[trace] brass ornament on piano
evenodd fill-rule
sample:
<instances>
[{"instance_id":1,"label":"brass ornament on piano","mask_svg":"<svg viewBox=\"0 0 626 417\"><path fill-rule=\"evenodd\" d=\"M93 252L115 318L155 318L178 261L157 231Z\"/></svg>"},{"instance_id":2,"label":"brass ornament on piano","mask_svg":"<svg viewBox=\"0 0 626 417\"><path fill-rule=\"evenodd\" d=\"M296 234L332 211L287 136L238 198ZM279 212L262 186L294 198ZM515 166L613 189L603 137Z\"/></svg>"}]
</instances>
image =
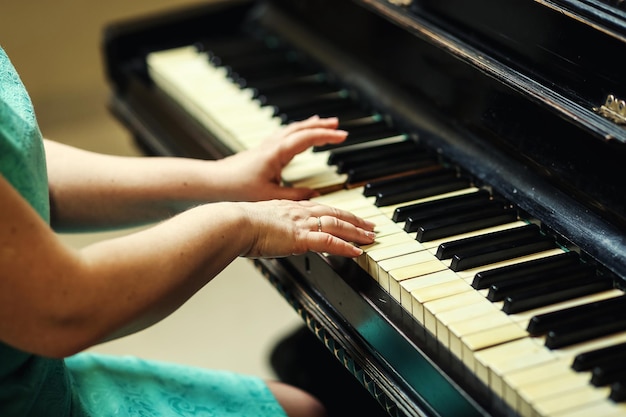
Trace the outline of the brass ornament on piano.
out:
<instances>
[{"instance_id":1,"label":"brass ornament on piano","mask_svg":"<svg viewBox=\"0 0 626 417\"><path fill-rule=\"evenodd\" d=\"M604 104L598 108L594 108L595 112L619 125L626 125L626 101L622 99L616 98L613 94L609 94L606 99Z\"/></svg>"}]
</instances>

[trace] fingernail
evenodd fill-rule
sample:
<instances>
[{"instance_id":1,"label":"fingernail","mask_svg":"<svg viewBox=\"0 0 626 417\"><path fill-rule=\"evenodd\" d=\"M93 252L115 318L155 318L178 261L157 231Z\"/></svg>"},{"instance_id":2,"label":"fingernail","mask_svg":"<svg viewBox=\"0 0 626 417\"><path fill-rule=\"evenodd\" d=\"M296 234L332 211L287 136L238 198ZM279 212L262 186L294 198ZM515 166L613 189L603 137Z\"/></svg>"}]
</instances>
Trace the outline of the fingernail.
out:
<instances>
[{"instance_id":1,"label":"fingernail","mask_svg":"<svg viewBox=\"0 0 626 417\"><path fill-rule=\"evenodd\" d=\"M362 255L363 251L363 250L356 246L353 246L353 250L354 256L358 256Z\"/></svg>"}]
</instances>

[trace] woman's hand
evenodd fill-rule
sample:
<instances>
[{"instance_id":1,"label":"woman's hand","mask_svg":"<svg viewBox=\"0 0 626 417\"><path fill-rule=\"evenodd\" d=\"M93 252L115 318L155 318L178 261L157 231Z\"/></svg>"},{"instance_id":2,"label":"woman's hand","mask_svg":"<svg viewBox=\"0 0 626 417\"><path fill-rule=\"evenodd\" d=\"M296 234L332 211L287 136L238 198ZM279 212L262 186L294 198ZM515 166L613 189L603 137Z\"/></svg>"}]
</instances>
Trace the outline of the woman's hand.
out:
<instances>
[{"instance_id":1,"label":"woman's hand","mask_svg":"<svg viewBox=\"0 0 626 417\"><path fill-rule=\"evenodd\" d=\"M361 254L362 250L352 244L364 245L373 243L375 236L373 231L375 225L348 212L331 207L307 201L272 200L263 202L247 203L241 203L250 226L244 233L251 233L251 244L240 255L251 258L268 257L279 257L304 253L308 251L323 252L346 257L355 257Z\"/></svg>"},{"instance_id":2,"label":"woman's hand","mask_svg":"<svg viewBox=\"0 0 626 417\"><path fill-rule=\"evenodd\" d=\"M225 187L231 195L226 195L227 199L234 201L256 201L272 199L280 199L299 200L311 198L316 195L315 191L308 188L282 187L281 182L282 170L296 155L314 146L318 146L330 143L336 144L342 142L348 136L346 131L337 130L338 122L337 118L322 118L314 116L303 121L295 122L280 130L273 136L264 141L259 147L241 152L219 161L220 167L220 177L226 182Z\"/></svg>"},{"instance_id":3,"label":"woman's hand","mask_svg":"<svg viewBox=\"0 0 626 417\"><path fill-rule=\"evenodd\" d=\"M51 199L54 209L51 223L58 230L81 230L122 227L158 221L201 204L222 201L256 201L276 199L303 200L316 195L315 190L282 186L281 181L282 170L295 156L313 146L344 141L348 133L337 130L338 122L336 118L322 119L315 116L306 120L290 124L262 143L258 148L245 151L217 161L209 161L197 159L164 157L153 158L104 155L77 149L51 141L45 141Z\"/></svg>"}]
</instances>

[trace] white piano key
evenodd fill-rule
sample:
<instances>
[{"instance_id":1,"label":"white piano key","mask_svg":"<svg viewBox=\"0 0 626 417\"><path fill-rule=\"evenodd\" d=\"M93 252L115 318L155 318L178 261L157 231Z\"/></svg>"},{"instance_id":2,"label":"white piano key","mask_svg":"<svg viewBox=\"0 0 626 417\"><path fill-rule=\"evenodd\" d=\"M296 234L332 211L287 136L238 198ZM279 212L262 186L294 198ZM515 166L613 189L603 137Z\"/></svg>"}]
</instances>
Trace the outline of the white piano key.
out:
<instances>
[{"instance_id":1,"label":"white piano key","mask_svg":"<svg viewBox=\"0 0 626 417\"><path fill-rule=\"evenodd\" d=\"M400 270L404 268L411 268L427 261L433 261L433 256L430 252L426 251L422 249L407 253L387 259L384 259L377 263L377 280L383 288L389 290L389 275L391 271ZM414 275L409 271L406 273L401 273L402 278L398 279L398 282L405 279L421 275L421 270Z\"/></svg>"},{"instance_id":2,"label":"white piano key","mask_svg":"<svg viewBox=\"0 0 626 417\"><path fill-rule=\"evenodd\" d=\"M539 415L546 416L551 416L560 413L567 413L606 401L610 392L610 388L606 387L596 388L585 386L568 392L561 396L553 397L539 401L534 404L534 409Z\"/></svg>"},{"instance_id":3,"label":"white piano key","mask_svg":"<svg viewBox=\"0 0 626 417\"><path fill-rule=\"evenodd\" d=\"M537 364L532 364L525 368L514 371L504 376L504 392L502 397L505 401L513 410L518 411L521 409L521 399L519 395L520 387L525 386L533 385L548 378L556 378L561 374L569 372L571 364L570 358L565 358L555 355L547 361ZM534 344L534 339L522 339L520 342L529 341ZM499 347L495 347L491 349L496 349ZM488 373L488 370L483 371Z\"/></svg>"},{"instance_id":4,"label":"white piano key","mask_svg":"<svg viewBox=\"0 0 626 417\"><path fill-rule=\"evenodd\" d=\"M356 187L354 188L341 190L333 193L319 196L313 198L310 200L325 204L335 206L339 208L349 207L353 206L345 206L342 204L354 204L357 202L363 206L373 205L373 198L369 199L363 195L363 187Z\"/></svg>"},{"instance_id":5,"label":"white piano key","mask_svg":"<svg viewBox=\"0 0 626 417\"><path fill-rule=\"evenodd\" d=\"M433 259L409 266L390 271L388 280L389 286L389 292L396 300L401 301L402 293L401 283L407 279L417 280L421 278L423 286L428 281L427 277L431 277L435 273L443 271L447 269L445 264L435 258Z\"/></svg>"},{"instance_id":6,"label":"white piano key","mask_svg":"<svg viewBox=\"0 0 626 417\"><path fill-rule=\"evenodd\" d=\"M466 285L464 281L459 279L452 271L446 269L416 278L407 279L400 282L400 291L401 305L415 317L422 325L424 321L424 310L423 306L426 302L446 297L452 294L457 294L463 292L475 292L472 288Z\"/></svg>"},{"instance_id":7,"label":"white piano key","mask_svg":"<svg viewBox=\"0 0 626 417\"><path fill-rule=\"evenodd\" d=\"M505 315L497 314L486 314L478 318L452 323L448 327L449 348L452 353L462 360L465 342L464 339L475 334L485 334L497 336L497 330L505 326L509 329L521 328L516 324L512 320ZM483 300L488 303L490 302L483 297ZM490 336L487 340L491 340L494 336ZM503 343L498 339L496 343ZM481 343L480 347L482 348L484 343ZM525 333L519 333L525 335Z\"/></svg>"},{"instance_id":8,"label":"white piano key","mask_svg":"<svg viewBox=\"0 0 626 417\"><path fill-rule=\"evenodd\" d=\"M452 310L461 306L473 303L481 303L488 302L482 295L474 291L467 291L424 303L424 326L434 335L436 334L437 320L437 315L442 312Z\"/></svg>"},{"instance_id":9,"label":"white piano key","mask_svg":"<svg viewBox=\"0 0 626 417\"><path fill-rule=\"evenodd\" d=\"M594 416L601 417L617 417L626 415L626 404L612 402L607 400L596 402L573 410L568 410L550 415L549 417L585 417Z\"/></svg>"},{"instance_id":10,"label":"white piano key","mask_svg":"<svg viewBox=\"0 0 626 417\"><path fill-rule=\"evenodd\" d=\"M368 270L375 279L378 279L378 264L383 261L400 256L424 250L423 246L416 240L409 237L408 239L396 245L368 252ZM437 259L431 256L430 260L435 260Z\"/></svg>"}]
</instances>

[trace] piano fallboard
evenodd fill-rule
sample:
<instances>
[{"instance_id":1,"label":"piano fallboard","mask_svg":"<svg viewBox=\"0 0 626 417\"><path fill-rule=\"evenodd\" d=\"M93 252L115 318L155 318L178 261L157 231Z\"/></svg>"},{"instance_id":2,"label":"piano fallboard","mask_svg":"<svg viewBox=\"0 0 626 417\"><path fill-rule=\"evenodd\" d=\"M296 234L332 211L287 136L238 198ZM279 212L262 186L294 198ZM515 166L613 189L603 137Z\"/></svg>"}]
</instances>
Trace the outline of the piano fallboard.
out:
<instances>
[{"instance_id":1,"label":"piano fallboard","mask_svg":"<svg viewBox=\"0 0 626 417\"><path fill-rule=\"evenodd\" d=\"M608 92L625 97L619 66L600 66L596 44L601 42L617 65L626 54L623 10L609 5L575 1L541 2L517 0L503 6L504 2L480 1L491 13L464 13L461 2L450 2L454 9L446 11L443 2L415 1L408 7L385 1L365 0L215 1L202 6L110 25L105 36L105 59L113 90L110 107L148 154L218 159L238 151L218 133L210 129L155 80L148 62L153 53L211 43L211 39L246 36L270 36L298 52L364 109L379 115L408 140L429 151L436 161L497 198L510 202L523 222L539 225L541 233L554 239L557 250L579 253L583 263L593 266L598 279L609 279L619 289L626 285L626 190L617 172L626 157L626 128L596 112ZM307 254L283 259L254 261L259 268L303 317L307 325L392 416L515 415L519 413L475 374L412 314L363 263L319 254ZM531 25L533 16L541 15L541 30L530 35L517 27L491 28L489 19L503 22L513 9ZM581 39L581 32L586 34L577 55L573 47L557 57L555 43L541 44L541 32L559 33L563 39ZM519 43L531 36L536 43L511 53ZM501 37L489 38L490 32L511 30Z\"/></svg>"}]
</instances>

